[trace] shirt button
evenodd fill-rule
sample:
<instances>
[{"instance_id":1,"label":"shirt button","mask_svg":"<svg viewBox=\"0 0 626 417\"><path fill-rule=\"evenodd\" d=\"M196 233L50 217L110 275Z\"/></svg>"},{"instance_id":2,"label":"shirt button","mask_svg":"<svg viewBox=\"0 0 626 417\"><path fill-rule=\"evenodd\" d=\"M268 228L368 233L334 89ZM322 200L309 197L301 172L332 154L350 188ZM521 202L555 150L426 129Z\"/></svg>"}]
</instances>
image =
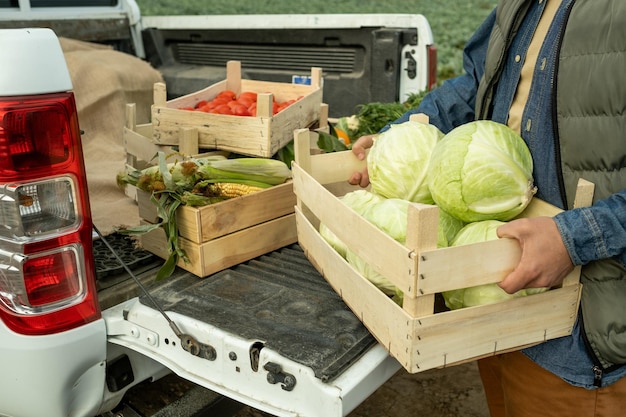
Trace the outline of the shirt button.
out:
<instances>
[{"instance_id":1,"label":"shirt button","mask_svg":"<svg viewBox=\"0 0 626 417\"><path fill-rule=\"evenodd\" d=\"M515 62L518 63L521 61L521 57L520 55L516 55L515 58Z\"/></svg>"},{"instance_id":2,"label":"shirt button","mask_svg":"<svg viewBox=\"0 0 626 417\"><path fill-rule=\"evenodd\" d=\"M526 131L528 131L528 133L531 129L531 119L529 118L526 123Z\"/></svg>"}]
</instances>

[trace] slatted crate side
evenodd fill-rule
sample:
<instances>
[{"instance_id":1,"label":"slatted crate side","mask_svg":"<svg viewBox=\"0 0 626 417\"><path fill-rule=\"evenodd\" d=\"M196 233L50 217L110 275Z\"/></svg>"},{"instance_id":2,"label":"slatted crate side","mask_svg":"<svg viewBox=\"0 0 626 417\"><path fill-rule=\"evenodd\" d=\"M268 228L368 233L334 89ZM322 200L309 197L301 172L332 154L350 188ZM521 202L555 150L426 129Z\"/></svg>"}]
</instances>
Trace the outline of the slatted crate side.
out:
<instances>
[{"instance_id":1,"label":"slatted crate side","mask_svg":"<svg viewBox=\"0 0 626 417\"><path fill-rule=\"evenodd\" d=\"M176 265L200 277L204 277L296 242L297 238L294 214L289 214L254 226L199 244L181 237L178 238L179 244L189 258L189 263L180 258ZM159 228L139 237L141 246L145 249L164 259L170 257L167 249L165 232Z\"/></svg>"},{"instance_id":2,"label":"slatted crate side","mask_svg":"<svg viewBox=\"0 0 626 417\"><path fill-rule=\"evenodd\" d=\"M515 350L550 339L570 334L579 301L580 286L569 286L532 296L510 300L506 302L432 314L424 314L416 317L399 306L353 268L331 247L324 240L300 208L296 208L296 220L299 243L318 270L325 276L329 283L381 344L397 359L408 372L414 373L436 368L455 365L510 350Z\"/></svg>"},{"instance_id":3,"label":"slatted crate side","mask_svg":"<svg viewBox=\"0 0 626 417\"><path fill-rule=\"evenodd\" d=\"M432 229L437 207L414 204L409 207L409 218L416 226L410 226L406 246L390 241L384 233L352 218L360 216L350 210L328 189L331 184L346 181L351 173L364 167L349 151L332 155L311 155L305 151L313 133L299 130L296 134L296 162L293 167L295 192L299 202L296 210L298 238L309 258L372 333L410 373L463 362L541 342L571 333L579 301L581 286L578 282L579 269L575 270L559 289L553 289L545 293L493 304L445 312L434 312L434 295L439 292L499 281L516 266L520 255L519 245L509 239L484 242L457 248L435 249L436 229ZM402 308L396 304L349 265L318 233L319 222L324 223L346 244L380 273L405 292ZM530 215L553 215L555 210L541 202L529 208ZM431 232L420 234L420 227ZM418 241L425 236L427 243Z\"/></svg>"},{"instance_id":4,"label":"slatted crate side","mask_svg":"<svg viewBox=\"0 0 626 417\"><path fill-rule=\"evenodd\" d=\"M544 293L518 298L496 303L443 312L428 316L424 316L411 320L413 326L412 331L408 338L406 362L400 362L412 373L435 368L455 365L500 353L516 350L570 334L576 317L580 296L581 285L577 284L551 290Z\"/></svg>"},{"instance_id":5,"label":"slatted crate side","mask_svg":"<svg viewBox=\"0 0 626 417\"><path fill-rule=\"evenodd\" d=\"M183 238L195 243L203 243L264 222L293 213L296 200L291 182L287 182L257 192L200 207L182 206L177 209L176 218L179 234ZM140 217L151 223L159 221L155 205L150 201L149 192L139 191L140 197L138 201Z\"/></svg>"},{"instance_id":6,"label":"slatted crate side","mask_svg":"<svg viewBox=\"0 0 626 417\"><path fill-rule=\"evenodd\" d=\"M227 65L227 79L194 93L167 102L166 86L162 83L155 84L152 112L152 121L154 128L154 139L158 144L177 145L177 132L183 127L195 127L198 131L199 146L203 148L220 149L251 156L270 157L293 139L293 130L313 126L321 118L322 109L321 69L312 67L311 74L312 82L310 86L304 85L241 79L240 62L230 61ZM238 93L244 91L258 92L256 117L213 114L198 111L180 110L184 107L194 107L200 100L211 100L221 91L228 89ZM284 101L291 99L298 100L273 116L271 109L273 100Z\"/></svg>"}]
</instances>

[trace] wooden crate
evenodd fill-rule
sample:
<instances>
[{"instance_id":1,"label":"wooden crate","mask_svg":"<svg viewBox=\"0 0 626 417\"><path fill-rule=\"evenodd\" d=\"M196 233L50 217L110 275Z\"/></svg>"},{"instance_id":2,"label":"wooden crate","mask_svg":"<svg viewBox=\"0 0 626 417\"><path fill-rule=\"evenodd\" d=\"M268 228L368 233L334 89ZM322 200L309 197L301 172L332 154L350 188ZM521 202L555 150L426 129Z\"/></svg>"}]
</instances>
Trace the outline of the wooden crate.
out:
<instances>
[{"instance_id":1,"label":"wooden crate","mask_svg":"<svg viewBox=\"0 0 626 417\"><path fill-rule=\"evenodd\" d=\"M251 194L200 207L181 206L177 209L176 218L179 231L179 242L190 260L189 264L180 259L177 265L201 277L206 276L297 241L294 207L296 201L291 181ZM141 247L165 259L169 256L167 249L165 233L161 228L140 236ZM138 205L140 217L147 223L154 223L159 221L154 204L150 200L150 194L138 189Z\"/></svg>"},{"instance_id":2,"label":"wooden crate","mask_svg":"<svg viewBox=\"0 0 626 417\"><path fill-rule=\"evenodd\" d=\"M543 293L492 304L442 312L435 312L435 295L444 291L499 281L518 264L521 253L518 243L511 239L501 239L463 246L437 249L436 242L439 209L434 205L413 204L409 207L407 242L403 245L395 241L341 202L337 197L359 188L348 184L347 180L352 173L365 167L365 162L357 160L351 151L312 155L309 148L314 132L300 130L295 133L296 162L292 166L295 193L297 197L296 218L298 241L311 261L382 345L411 373L458 364L495 354L518 349L571 333L580 300L581 285L579 281L580 268L576 268L565 280L561 288L555 288ZM321 222L360 257L404 292L403 306L398 305L349 265L317 232ZM523 216L553 215L559 212L557 208L534 198Z\"/></svg>"},{"instance_id":3,"label":"wooden crate","mask_svg":"<svg viewBox=\"0 0 626 417\"><path fill-rule=\"evenodd\" d=\"M291 181L247 195L230 199L217 203L199 207L182 206L177 209L176 218L180 236L194 243L200 244L281 217L294 213L294 208L296 200ZM138 206L140 217L151 223L155 223L158 219L156 208L150 200L150 194L144 191L138 190Z\"/></svg>"},{"instance_id":4,"label":"wooden crate","mask_svg":"<svg viewBox=\"0 0 626 417\"><path fill-rule=\"evenodd\" d=\"M162 145L178 145L180 128L197 128L199 148L204 148L225 150L249 156L270 157L293 139L293 130L311 127L320 119L320 108L322 101L321 68L311 68L311 85L305 85L241 79L241 66L239 61L230 61L227 65L227 79L217 83L197 92L167 101L166 86L162 83L155 84L152 111L153 134L155 142ZM199 111L179 110L185 107L194 107L200 100L212 100L222 90L231 90L238 94L243 91L257 92L257 116L236 116L204 113ZM292 99L298 99L295 103L275 115L271 114L273 100L284 101Z\"/></svg>"},{"instance_id":5,"label":"wooden crate","mask_svg":"<svg viewBox=\"0 0 626 417\"><path fill-rule=\"evenodd\" d=\"M152 123L140 124L136 124L136 107L134 103L130 103L126 105L125 125L123 128L123 142L126 154L126 171L138 169L140 170L156 164L158 152L163 152L166 156L167 163L172 162L182 161L185 156L204 156L216 154L222 154L227 157L227 152L219 151L215 151L206 152L201 154L198 146L197 137L197 131L194 129L183 129L180 133L180 138L177 146L163 145L154 141L153 136L153 128ZM126 185L124 188L126 195L136 201L138 199L136 187Z\"/></svg>"},{"instance_id":6,"label":"wooden crate","mask_svg":"<svg viewBox=\"0 0 626 417\"><path fill-rule=\"evenodd\" d=\"M189 259L189 264L179 259L178 266L200 277L204 277L282 247L297 242L295 215L292 213L201 243L197 243L179 236L179 244L186 253ZM143 248L165 259L169 256L166 247L165 232L160 228L140 236L140 243Z\"/></svg>"}]
</instances>

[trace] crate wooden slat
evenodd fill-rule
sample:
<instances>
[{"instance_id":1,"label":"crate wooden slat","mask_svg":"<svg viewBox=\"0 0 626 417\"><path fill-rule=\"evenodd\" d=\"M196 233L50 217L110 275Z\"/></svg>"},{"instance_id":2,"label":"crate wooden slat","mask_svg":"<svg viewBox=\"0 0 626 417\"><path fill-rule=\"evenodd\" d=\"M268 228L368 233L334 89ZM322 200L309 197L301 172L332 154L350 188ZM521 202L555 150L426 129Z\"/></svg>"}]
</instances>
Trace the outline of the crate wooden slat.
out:
<instances>
[{"instance_id":1,"label":"crate wooden slat","mask_svg":"<svg viewBox=\"0 0 626 417\"><path fill-rule=\"evenodd\" d=\"M227 79L217 83L197 92L167 101L166 86L162 83L155 84L152 117L154 140L161 145L178 145L180 128L191 127L198 129L198 144L200 148L219 149L251 156L270 157L293 139L293 130L310 127L320 119L320 107L322 103L321 68L311 68L311 85L304 85L254 80L241 79L241 64L237 61L228 61L227 66ZM180 110L185 107L194 107L200 100L210 100L226 88L237 93L245 91L258 92L257 117L213 114L198 111ZM273 116L270 111L272 100L285 101L292 99L299 99L294 103Z\"/></svg>"},{"instance_id":2,"label":"crate wooden slat","mask_svg":"<svg viewBox=\"0 0 626 417\"><path fill-rule=\"evenodd\" d=\"M409 208L407 243L403 246L379 230L341 202L337 197L348 191L359 188L346 185L350 174L365 167L350 151L311 155L309 148L314 132L299 130L295 135L296 161L293 165L294 191L297 197L296 218L298 241L311 261L383 346L411 373L457 364L535 344L571 333L580 300L581 285L579 281L580 268L576 268L565 280L563 286L543 293L493 304L435 313L434 297L439 292L499 281L516 266L520 258L520 246L510 238L442 249L436 249L436 230L438 219L438 207L413 203ZM355 253L405 293L402 308L349 265L318 233L319 223L324 224ZM554 215L560 210L535 198L523 215Z\"/></svg>"},{"instance_id":3,"label":"crate wooden slat","mask_svg":"<svg viewBox=\"0 0 626 417\"><path fill-rule=\"evenodd\" d=\"M217 203L199 207L182 206L177 209L176 217L180 237L199 244L275 219L293 213L296 201L291 181L247 195L230 199ZM138 194L138 204L140 217L151 223L157 222L158 218L155 205L150 201L150 194L140 190Z\"/></svg>"},{"instance_id":4,"label":"crate wooden slat","mask_svg":"<svg viewBox=\"0 0 626 417\"><path fill-rule=\"evenodd\" d=\"M196 243L179 236L179 244L186 253L189 259L188 264L179 258L178 266L200 277L204 277L241 263L271 251L296 242L297 238L294 213L280 217L201 243ZM140 243L143 248L165 259L169 256L166 245L166 239L164 231L160 228L140 236Z\"/></svg>"}]
</instances>

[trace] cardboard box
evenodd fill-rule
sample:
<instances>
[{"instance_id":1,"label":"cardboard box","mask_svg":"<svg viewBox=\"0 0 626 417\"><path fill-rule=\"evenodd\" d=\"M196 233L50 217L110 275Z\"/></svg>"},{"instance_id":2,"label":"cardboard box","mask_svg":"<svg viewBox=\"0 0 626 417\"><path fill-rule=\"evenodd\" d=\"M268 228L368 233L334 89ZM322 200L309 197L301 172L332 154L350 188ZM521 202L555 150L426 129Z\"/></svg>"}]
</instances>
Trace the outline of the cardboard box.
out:
<instances>
[{"instance_id":1,"label":"cardboard box","mask_svg":"<svg viewBox=\"0 0 626 417\"><path fill-rule=\"evenodd\" d=\"M580 268L576 268L565 280L561 288L555 288L543 293L492 304L449 311L435 311L435 295L444 291L500 281L519 261L521 253L518 243L511 239L501 239L463 246L437 249L436 244L439 209L434 205L412 204L409 208L406 246L398 243L342 203L338 197L359 188L348 184L347 180L352 173L365 167L365 162L357 160L351 151L311 155L309 148L314 132L301 130L295 133L296 162L292 165L294 190L297 197L296 218L298 240L310 260L377 339L410 373L454 365L503 352L520 349L547 340L570 334L577 314L581 288L579 281ZM353 251L404 292L403 306L399 306L347 263L318 233L320 222L324 224ZM523 216L555 215L558 209L538 199L533 199Z\"/></svg>"},{"instance_id":2,"label":"cardboard box","mask_svg":"<svg viewBox=\"0 0 626 417\"><path fill-rule=\"evenodd\" d=\"M227 65L227 79L194 93L167 101L166 86L162 83L155 84L152 118L154 142L163 145L175 145L179 143L180 129L192 128L197 130L199 148L224 150L249 156L270 157L293 139L293 130L311 127L320 119L320 108L322 101L321 68L311 68L311 85L305 85L241 79L241 66L239 61L230 61ZM220 91L231 90L238 94L244 91L258 92L256 116L237 116L205 113L200 111L180 110L186 107L193 107L202 100L211 101ZM293 99L298 100L274 116L271 112L273 99L280 102Z\"/></svg>"}]
</instances>

